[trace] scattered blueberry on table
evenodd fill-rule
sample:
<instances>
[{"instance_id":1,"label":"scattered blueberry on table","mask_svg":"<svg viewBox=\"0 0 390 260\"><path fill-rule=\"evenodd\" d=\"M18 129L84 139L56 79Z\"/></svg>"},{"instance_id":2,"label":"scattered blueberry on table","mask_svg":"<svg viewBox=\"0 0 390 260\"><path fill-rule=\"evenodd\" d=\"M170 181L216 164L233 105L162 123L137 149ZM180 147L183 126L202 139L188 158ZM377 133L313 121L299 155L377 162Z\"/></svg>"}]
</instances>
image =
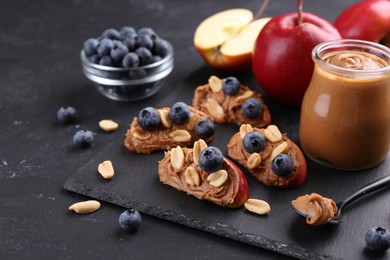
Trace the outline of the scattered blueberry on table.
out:
<instances>
[{"instance_id":1,"label":"scattered blueberry on table","mask_svg":"<svg viewBox=\"0 0 390 260\"><path fill-rule=\"evenodd\" d=\"M74 134L73 139L73 143L79 147L85 149L85 148L89 148L93 143L94 137L92 132L88 130L79 130Z\"/></svg>"},{"instance_id":2,"label":"scattered blueberry on table","mask_svg":"<svg viewBox=\"0 0 390 260\"><path fill-rule=\"evenodd\" d=\"M65 125L72 124L76 121L77 117L78 114L76 109L74 107L68 106L64 106L60 108L59 109L57 112L57 116L58 122L60 122L62 124L67 124Z\"/></svg>"},{"instance_id":3,"label":"scattered blueberry on table","mask_svg":"<svg viewBox=\"0 0 390 260\"><path fill-rule=\"evenodd\" d=\"M390 247L390 232L385 229L386 228L378 227L374 227L367 230L365 237L365 240L368 248L374 251L381 252L388 250Z\"/></svg>"},{"instance_id":4,"label":"scattered blueberry on table","mask_svg":"<svg viewBox=\"0 0 390 260\"><path fill-rule=\"evenodd\" d=\"M129 232L136 232L142 223L142 218L140 214L137 210L133 209L129 209L121 213L121 214L119 218L119 224L122 229Z\"/></svg>"}]
</instances>

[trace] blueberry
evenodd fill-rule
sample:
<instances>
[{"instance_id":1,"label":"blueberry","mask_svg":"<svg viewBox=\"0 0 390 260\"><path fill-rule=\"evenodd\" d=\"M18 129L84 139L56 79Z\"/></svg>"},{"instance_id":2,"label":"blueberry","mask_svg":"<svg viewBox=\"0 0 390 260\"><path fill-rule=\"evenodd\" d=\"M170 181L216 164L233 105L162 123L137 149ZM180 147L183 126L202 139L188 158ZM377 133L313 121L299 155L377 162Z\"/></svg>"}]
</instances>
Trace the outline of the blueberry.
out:
<instances>
[{"instance_id":1,"label":"blueberry","mask_svg":"<svg viewBox=\"0 0 390 260\"><path fill-rule=\"evenodd\" d=\"M101 34L101 38L107 38L111 39L116 40L120 39L120 33L115 29L109 28L111 29L107 29Z\"/></svg>"},{"instance_id":2,"label":"blueberry","mask_svg":"<svg viewBox=\"0 0 390 260\"><path fill-rule=\"evenodd\" d=\"M133 36L137 36L136 30L132 27L128 26L125 26L121 28L119 32L120 36L120 39L124 39L130 36L133 37Z\"/></svg>"},{"instance_id":3,"label":"blueberry","mask_svg":"<svg viewBox=\"0 0 390 260\"><path fill-rule=\"evenodd\" d=\"M218 148L211 146L209 146L202 151L199 157L198 163L202 170L203 170L210 173L214 172L222 168L223 164L223 158L224 158L222 153Z\"/></svg>"},{"instance_id":4,"label":"blueberry","mask_svg":"<svg viewBox=\"0 0 390 260\"><path fill-rule=\"evenodd\" d=\"M89 57L90 62L94 63L95 64L99 64L101 58L98 54L94 54Z\"/></svg>"},{"instance_id":5,"label":"blueberry","mask_svg":"<svg viewBox=\"0 0 390 260\"><path fill-rule=\"evenodd\" d=\"M157 128L160 123L161 120L160 115L158 111L152 107L146 107L139 112L138 117L138 122L142 129L143 128L145 130L152 130L156 128Z\"/></svg>"},{"instance_id":6,"label":"blueberry","mask_svg":"<svg viewBox=\"0 0 390 260\"><path fill-rule=\"evenodd\" d=\"M101 57L110 55L110 52L111 50L114 46L114 44L112 40L108 38L103 38L100 42L98 47L97 50L98 53Z\"/></svg>"},{"instance_id":7,"label":"blueberry","mask_svg":"<svg viewBox=\"0 0 390 260\"><path fill-rule=\"evenodd\" d=\"M121 42L120 41L116 41L115 40L114 45L110 52L110 56L115 63L117 64L121 64L123 58L129 51L127 47Z\"/></svg>"},{"instance_id":8,"label":"blueberry","mask_svg":"<svg viewBox=\"0 0 390 260\"><path fill-rule=\"evenodd\" d=\"M154 49L153 48L153 44L154 44L152 39L150 35L144 34L146 35L140 35L137 40L137 46L140 47L144 47L150 50Z\"/></svg>"},{"instance_id":9,"label":"blueberry","mask_svg":"<svg viewBox=\"0 0 390 260\"><path fill-rule=\"evenodd\" d=\"M83 47L84 54L88 57L89 57L97 53L97 48L99 44L99 41L97 39L91 38L89 39L88 39L84 42Z\"/></svg>"},{"instance_id":10,"label":"blueberry","mask_svg":"<svg viewBox=\"0 0 390 260\"><path fill-rule=\"evenodd\" d=\"M158 56L164 57L168 54L169 50L169 46L168 42L160 38L157 38L154 42L153 53L156 55L160 55Z\"/></svg>"},{"instance_id":11,"label":"blueberry","mask_svg":"<svg viewBox=\"0 0 390 260\"><path fill-rule=\"evenodd\" d=\"M154 63L159 61L162 60L161 56L157 55L154 55L152 58L151 64L152 63Z\"/></svg>"},{"instance_id":12,"label":"blueberry","mask_svg":"<svg viewBox=\"0 0 390 260\"><path fill-rule=\"evenodd\" d=\"M214 135L215 131L215 127L214 122L208 119L203 119L199 121L195 127L195 132L197 136L203 139L207 139Z\"/></svg>"},{"instance_id":13,"label":"blueberry","mask_svg":"<svg viewBox=\"0 0 390 260\"><path fill-rule=\"evenodd\" d=\"M139 59L140 66L142 66L147 65L151 63L153 55L152 54L150 50L144 47L140 47L136 49L135 52L138 55Z\"/></svg>"},{"instance_id":14,"label":"blueberry","mask_svg":"<svg viewBox=\"0 0 390 260\"><path fill-rule=\"evenodd\" d=\"M129 71L129 78L132 79L141 79L146 77L147 75L147 73L145 69L139 68L134 68Z\"/></svg>"},{"instance_id":15,"label":"blueberry","mask_svg":"<svg viewBox=\"0 0 390 260\"><path fill-rule=\"evenodd\" d=\"M388 250L390 247L390 232L388 232L385 228L379 227L374 227L376 228L371 228L366 232L365 239L368 248L374 251L378 251L379 252Z\"/></svg>"},{"instance_id":16,"label":"blueberry","mask_svg":"<svg viewBox=\"0 0 390 260\"><path fill-rule=\"evenodd\" d=\"M171 121L177 124L182 124L188 121L188 120L190 116L190 111L188 107L188 105L183 102L176 102L171 106L169 114Z\"/></svg>"},{"instance_id":17,"label":"blueberry","mask_svg":"<svg viewBox=\"0 0 390 260\"><path fill-rule=\"evenodd\" d=\"M239 92L240 88L240 84L241 85L239 81L236 77L228 77L224 79L222 83L222 89L224 93L231 96L235 95Z\"/></svg>"},{"instance_id":18,"label":"blueberry","mask_svg":"<svg viewBox=\"0 0 390 260\"><path fill-rule=\"evenodd\" d=\"M254 132L250 132L244 136L242 143L245 150L250 153L259 152L263 150L266 144L266 141L264 135L260 134L259 132L253 131Z\"/></svg>"},{"instance_id":19,"label":"blueberry","mask_svg":"<svg viewBox=\"0 0 390 260\"><path fill-rule=\"evenodd\" d=\"M128 37L124 39L123 39L122 43L127 47L129 51L134 51L136 48L137 41L137 37Z\"/></svg>"},{"instance_id":20,"label":"blueberry","mask_svg":"<svg viewBox=\"0 0 390 260\"><path fill-rule=\"evenodd\" d=\"M57 118L60 123L65 124L71 124L75 122L77 117L77 110L74 108L70 106L62 106L57 112Z\"/></svg>"},{"instance_id":21,"label":"blueberry","mask_svg":"<svg viewBox=\"0 0 390 260\"><path fill-rule=\"evenodd\" d=\"M114 63L110 56L104 56L100 58L99 63L100 65L107 66L114 66Z\"/></svg>"},{"instance_id":22,"label":"blueberry","mask_svg":"<svg viewBox=\"0 0 390 260\"><path fill-rule=\"evenodd\" d=\"M258 99L254 98L249 98L242 104L242 108L243 114L247 117L252 119L257 118L263 113L263 109L262 105Z\"/></svg>"},{"instance_id":23,"label":"blueberry","mask_svg":"<svg viewBox=\"0 0 390 260\"><path fill-rule=\"evenodd\" d=\"M137 210L131 209L129 209L125 211L119 216L119 224L122 229L129 232L136 232L142 223L142 218L140 214Z\"/></svg>"},{"instance_id":24,"label":"blueberry","mask_svg":"<svg viewBox=\"0 0 390 260\"><path fill-rule=\"evenodd\" d=\"M139 63L139 58L137 54L133 52L128 52L123 58L122 62L122 66L125 68L131 68L138 67Z\"/></svg>"},{"instance_id":25,"label":"blueberry","mask_svg":"<svg viewBox=\"0 0 390 260\"><path fill-rule=\"evenodd\" d=\"M293 171L294 167L294 162L290 156L286 154L278 154L272 161L271 166L272 170L276 175L281 176L286 176Z\"/></svg>"},{"instance_id":26,"label":"blueberry","mask_svg":"<svg viewBox=\"0 0 390 260\"><path fill-rule=\"evenodd\" d=\"M144 28L140 28L137 32L137 33L139 36L144 35L148 35L153 39L157 39L158 37L157 35L152 28L148 27L142 27Z\"/></svg>"},{"instance_id":27,"label":"blueberry","mask_svg":"<svg viewBox=\"0 0 390 260\"><path fill-rule=\"evenodd\" d=\"M81 148L87 148L91 146L93 142L94 139L93 134L91 131L87 130L79 130L74 134L73 139L73 143Z\"/></svg>"}]
</instances>

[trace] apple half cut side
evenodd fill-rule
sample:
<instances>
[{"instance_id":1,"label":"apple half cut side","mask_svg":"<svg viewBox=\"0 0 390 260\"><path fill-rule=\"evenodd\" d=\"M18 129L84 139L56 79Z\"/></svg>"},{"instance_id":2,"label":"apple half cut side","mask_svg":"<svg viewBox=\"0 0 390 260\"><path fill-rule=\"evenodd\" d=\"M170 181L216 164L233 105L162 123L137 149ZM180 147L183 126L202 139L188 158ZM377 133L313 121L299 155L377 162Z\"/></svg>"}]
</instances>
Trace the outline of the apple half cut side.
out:
<instances>
[{"instance_id":1,"label":"apple half cut side","mask_svg":"<svg viewBox=\"0 0 390 260\"><path fill-rule=\"evenodd\" d=\"M229 72L239 72L251 67L253 49L257 37L263 27L272 18L262 18L253 21L253 14L250 10L244 9L231 9L214 14L200 23L195 32L194 39L194 46L208 65L218 70Z\"/></svg>"},{"instance_id":2,"label":"apple half cut side","mask_svg":"<svg viewBox=\"0 0 390 260\"><path fill-rule=\"evenodd\" d=\"M191 195L200 200L204 200L225 207L234 208L238 208L244 205L249 196L249 187L245 176L239 168L231 161L224 157L223 162L222 170L226 171L227 177L225 181L219 186L215 186L209 179L209 175L214 174L203 171L194 159L194 149L177 147L166 152L163 159L158 164L158 169L159 179L162 183L172 187L189 195ZM183 160L178 169L177 166L178 158L184 158L178 160ZM183 157L176 155L182 153ZM177 149L180 149L179 153Z\"/></svg>"}]
</instances>

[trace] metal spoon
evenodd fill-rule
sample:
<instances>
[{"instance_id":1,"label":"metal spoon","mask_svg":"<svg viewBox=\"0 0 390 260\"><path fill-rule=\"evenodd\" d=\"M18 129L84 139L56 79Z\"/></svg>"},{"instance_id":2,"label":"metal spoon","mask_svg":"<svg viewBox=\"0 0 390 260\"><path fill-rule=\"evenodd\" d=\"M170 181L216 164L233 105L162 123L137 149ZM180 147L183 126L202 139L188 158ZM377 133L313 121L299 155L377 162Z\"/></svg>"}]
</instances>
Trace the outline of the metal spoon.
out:
<instances>
[{"instance_id":1,"label":"metal spoon","mask_svg":"<svg viewBox=\"0 0 390 260\"><path fill-rule=\"evenodd\" d=\"M342 221L342 218L341 213L342 209L357 199L370 193L381 189L390 186L390 175L388 175L373 182L363 187L357 191L351 194L344 199L337 203L336 203L338 210L333 219L328 222L329 223L337 224L338 223ZM305 217L307 217L308 216L304 213L294 208L297 213Z\"/></svg>"}]
</instances>

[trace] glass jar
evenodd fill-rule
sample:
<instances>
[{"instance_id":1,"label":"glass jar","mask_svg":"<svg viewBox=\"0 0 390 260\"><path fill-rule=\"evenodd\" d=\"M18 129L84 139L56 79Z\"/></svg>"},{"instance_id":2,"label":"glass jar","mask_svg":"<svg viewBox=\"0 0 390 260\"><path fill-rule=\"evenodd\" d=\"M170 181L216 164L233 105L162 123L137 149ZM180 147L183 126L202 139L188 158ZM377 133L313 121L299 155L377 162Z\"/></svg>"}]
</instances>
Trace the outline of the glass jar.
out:
<instances>
[{"instance_id":1,"label":"glass jar","mask_svg":"<svg viewBox=\"0 0 390 260\"><path fill-rule=\"evenodd\" d=\"M309 158L321 164L334 168L349 170L359 170L373 167L385 159L389 151L390 143L390 49L385 46L371 42L356 40L338 40L321 43L312 50L312 55L315 65L312 78L303 100L301 109L300 128L300 141L303 149ZM375 61L384 66L379 68L366 68L358 67L363 64L369 64Z\"/></svg>"}]
</instances>

